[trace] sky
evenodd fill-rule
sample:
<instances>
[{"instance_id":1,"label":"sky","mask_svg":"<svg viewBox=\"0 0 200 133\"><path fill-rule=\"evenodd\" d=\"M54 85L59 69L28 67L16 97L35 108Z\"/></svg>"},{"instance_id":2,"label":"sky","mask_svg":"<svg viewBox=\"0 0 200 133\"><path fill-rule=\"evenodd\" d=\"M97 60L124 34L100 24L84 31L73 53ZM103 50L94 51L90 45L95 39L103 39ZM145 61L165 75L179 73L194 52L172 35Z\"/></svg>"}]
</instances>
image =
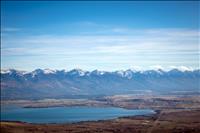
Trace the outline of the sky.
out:
<instances>
[{"instance_id":1,"label":"sky","mask_svg":"<svg viewBox=\"0 0 200 133\"><path fill-rule=\"evenodd\" d=\"M199 68L200 45L199 41L200 35L199 27L200 19L200 2L196 1L181 1L175 2L171 1L145 1L141 2L137 1L114 2L98 1L83 2L78 1L74 2L64 1L36 1L28 2L6 1L1 2L1 68L6 69L10 68L30 71L39 68L59 69L64 69L68 70L76 68L87 70L105 70L110 71L115 70L138 69L162 68L167 69L177 67L192 69Z\"/></svg>"}]
</instances>

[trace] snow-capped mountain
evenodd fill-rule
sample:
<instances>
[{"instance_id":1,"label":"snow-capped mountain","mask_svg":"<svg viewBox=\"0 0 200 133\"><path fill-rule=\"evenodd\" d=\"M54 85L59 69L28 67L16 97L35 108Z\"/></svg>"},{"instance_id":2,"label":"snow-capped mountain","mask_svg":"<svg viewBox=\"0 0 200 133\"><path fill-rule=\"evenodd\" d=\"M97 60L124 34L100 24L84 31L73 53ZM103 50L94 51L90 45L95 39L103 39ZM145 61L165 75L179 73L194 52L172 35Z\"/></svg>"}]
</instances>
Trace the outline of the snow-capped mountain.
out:
<instances>
[{"instance_id":1,"label":"snow-capped mountain","mask_svg":"<svg viewBox=\"0 0 200 133\"><path fill-rule=\"evenodd\" d=\"M143 73L143 71L141 71L133 69L128 69L124 71L124 70L115 71L114 73L124 78L132 79L130 78L134 77L132 76L138 74L139 73Z\"/></svg>"},{"instance_id":2,"label":"snow-capped mountain","mask_svg":"<svg viewBox=\"0 0 200 133\"><path fill-rule=\"evenodd\" d=\"M21 71L13 69L8 69L4 70L1 70L1 74L7 74L11 75L12 74L23 75L28 73L30 72L25 71Z\"/></svg>"},{"instance_id":3,"label":"snow-capped mountain","mask_svg":"<svg viewBox=\"0 0 200 133\"><path fill-rule=\"evenodd\" d=\"M69 71L63 70L59 70L43 69L37 69L31 72L15 70L16 69L11 69L1 70L1 75L7 75L5 74L13 75L13 74L21 76L24 75L47 75L49 74L56 75L59 73L63 73L64 75L81 77L84 76L89 76L94 75L98 76L106 74L110 74L124 78L126 78L130 79L134 77L134 76L140 74L138 75L145 76L156 76L161 75L166 76L178 75L182 76L188 74L194 74L196 73L198 75L200 71L199 69L195 70L186 70L184 71L176 68L168 71L165 71L161 69L155 70L138 71L129 69L127 70L122 70L111 72L95 70L90 72L89 71L85 71L81 69L74 69Z\"/></svg>"},{"instance_id":4,"label":"snow-capped mountain","mask_svg":"<svg viewBox=\"0 0 200 133\"><path fill-rule=\"evenodd\" d=\"M85 71L84 71L80 69L74 69L66 73L69 75L74 76L81 76L79 77L84 76L89 72Z\"/></svg>"},{"instance_id":5,"label":"snow-capped mountain","mask_svg":"<svg viewBox=\"0 0 200 133\"><path fill-rule=\"evenodd\" d=\"M31 72L21 71L16 70L12 69L6 70L1 70L1 99L20 99L43 98L62 97L85 96L107 95L120 94L126 94L124 93L133 94L138 91L149 90L148 92L157 93L165 93L182 92L180 91L189 92L200 93L200 70L180 70L176 68L168 71L165 71L161 69L154 70L138 71L129 69L111 72L101 71L95 70L90 72L79 69L75 69L68 71L64 70L38 69ZM75 90L72 88L78 88Z\"/></svg>"}]
</instances>

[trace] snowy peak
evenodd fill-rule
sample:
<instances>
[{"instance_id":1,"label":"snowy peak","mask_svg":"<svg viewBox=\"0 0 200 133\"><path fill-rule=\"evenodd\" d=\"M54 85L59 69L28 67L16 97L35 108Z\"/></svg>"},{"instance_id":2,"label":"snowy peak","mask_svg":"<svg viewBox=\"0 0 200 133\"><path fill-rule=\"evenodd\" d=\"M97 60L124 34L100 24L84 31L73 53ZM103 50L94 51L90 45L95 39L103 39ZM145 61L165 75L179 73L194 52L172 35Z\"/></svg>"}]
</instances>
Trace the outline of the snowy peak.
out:
<instances>
[{"instance_id":1,"label":"snowy peak","mask_svg":"<svg viewBox=\"0 0 200 133\"><path fill-rule=\"evenodd\" d=\"M46 69L45 68L43 72L45 73L43 74L52 74L56 73L56 70Z\"/></svg>"},{"instance_id":2,"label":"snowy peak","mask_svg":"<svg viewBox=\"0 0 200 133\"><path fill-rule=\"evenodd\" d=\"M170 67L173 68L170 70L175 70L183 72L190 71L194 71L192 68L184 66L176 67L172 67L174 66Z\"/></svg>"},{"instance_id":3,"label":"snowy peak","mask_svg":"<svg viewBox=\"0 0 200 133\"><path fill-rule=\"evenodd\" d=\"M98 75L96 76L100 75L104 75L106 72L107 71L103 71L95 70L90 73L90 74L94 75Z\"/></svg>"},{"instance_id":4,"label":"snowy peak","mask_svg":"<svg viewBox=\"0 0 200 133\"><path fill-rule=\"evenodd\" d=\"M1 72L1 74L8 74L12 73L12 70L10 69L2 69Z\"/></svg>"},{"instance_id":5,"label":"snowy peak","mask_svg":"<svg viewBox=\"0 0 200 133\"><path fill-rule=\"evenodd\" d=\"M115 71L116 72L113 72L119 76L128 78L128 79L132 78L134 74L142 73L140 72L142 71L138 71L133 69L129 69L124 71L123 70Z\"/></svg>"},{"instance_id":6,"label":"snowy peak","mask_svg":"<svg viewBox=\"0 0 200 133\"><path fill-rule=\"evenodd\" d=\"M31 72L33 74L39 74L44 73L42 69L37 69Z\"/></svg>"},{"instance_id":7,"label":"snowy peak","mask_svg":"<svg viewBox=\"0 0 200 133\"><path fill-rule=\"evenodd\" d=\"M72 76L84 76L89 72L85 71L81 70L83 69L74 69L66 73Z\"/></svg>"},{"instance_id":8,"label":"snowy peak","mask_svg":"<svg viewBox=\"0 0 200 133\"><path fill-rule=\"evenodd\" d=\"M60 70L42 69L37 69L31 72L21 71L20 71L13 69L8 69L6 70L2 69L1 71L1 75L6 75L4 74L11 75L17 75L21 76L26 75L30 75L33 77L37 76L38 75L42 75L46 76L51 75L55 75L55 76L60 74L68 76L76 77L91 76L93 75L98 76L104 76L111 75L124 78L131 79L139 76L142 77L152 77L171 76L181 76L186 75L186 76L190 74L200 75L200 70L192 70L184 69L184 71L176 68L168 71L165 71L161 69L154 70L138 71L129 69L127 70L122 70L111 72L102 71L96 70L89 72L90 71L85 71L81 69L75 69L68 71L62 70L58 71Z\"/></svg>"},{"instance_id":9,"label":"snowy peak","mask_svg":"<svg viewBox=\"0 0 200 133\"><path fill-rule=\"evenodd\" d=\"M25 71L21 71L13 69L2 69L1 72L1 74L6 74L13 75L11 74L22 75L27 74L27 72Z\"/></svg>"},{"instance_id":10,"label":"snowy peak","mask_svg":"<svg viewBox=\"0 0 200 133\"><path fill-rule=\"evenodd\" d=\"M47 69L41 70L43 69L37 69L31 72L32 75L43 74L55 74L56 72L56 70Z\"/></svg>"}]
</instances>

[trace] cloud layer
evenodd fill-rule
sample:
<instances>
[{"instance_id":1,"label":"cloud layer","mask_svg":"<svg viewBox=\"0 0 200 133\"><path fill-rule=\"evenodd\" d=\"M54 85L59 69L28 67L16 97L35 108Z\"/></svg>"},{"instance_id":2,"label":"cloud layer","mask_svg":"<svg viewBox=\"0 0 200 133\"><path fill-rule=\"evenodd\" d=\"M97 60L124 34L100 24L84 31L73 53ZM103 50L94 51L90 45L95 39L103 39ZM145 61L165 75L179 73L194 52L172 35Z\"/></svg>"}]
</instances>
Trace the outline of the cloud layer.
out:
<instances>
[{"instance_id":1,"label":"cloud layer","mask_svg":"<svg viewBox=\"0 0 200 133\"><path fill-rule=\"evenodd\" d=\"M199 68L199 40L200 34L198 30L190 29L141 29L115 28L105 28L94 32L83 33L80 35L56 35L52 34L46 35L36 35L16 36L8 35L2 36L2 47L1 51L2 55L2 66L6 68L10 67L23 68L23 64L26 63L27 68L41 67L58 69L63 68L69 68L80 67L84 69L101 69L105 70L129 68L133 66L139 66L143 68L151 66L161 65L165 67L174 66L185 66ZM87 23L87 25L98 26L91 23Z\"/></svg>"}]
</instances>

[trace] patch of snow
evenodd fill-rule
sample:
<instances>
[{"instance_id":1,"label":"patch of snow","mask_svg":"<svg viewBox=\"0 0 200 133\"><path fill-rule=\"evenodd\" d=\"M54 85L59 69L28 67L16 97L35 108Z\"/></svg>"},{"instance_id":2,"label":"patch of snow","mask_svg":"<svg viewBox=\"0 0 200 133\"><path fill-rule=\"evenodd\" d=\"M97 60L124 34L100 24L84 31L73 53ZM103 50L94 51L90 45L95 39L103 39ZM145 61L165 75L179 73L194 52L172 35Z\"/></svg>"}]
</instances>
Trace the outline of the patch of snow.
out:
<instances>
[{"instance_id":1,"label":"patch of snow","mask_svg":"<svg viewBox=\"0 0 200 133\"><path fill-rule=\"evenodd\" d=\"M10 69L1 69L1 74L6 74L11 73Z\"/></svg>"},{"instance_id":2,"label":"patch of snow","mask_svg":"<svg viewBox=\"0 0 200 133\"><path fill-rule=\"evenodd\" d=\"M56 72L57 71L49 69L45 69L43 70L44 74L52 74Z\"/></svg>"}]
</instances>

